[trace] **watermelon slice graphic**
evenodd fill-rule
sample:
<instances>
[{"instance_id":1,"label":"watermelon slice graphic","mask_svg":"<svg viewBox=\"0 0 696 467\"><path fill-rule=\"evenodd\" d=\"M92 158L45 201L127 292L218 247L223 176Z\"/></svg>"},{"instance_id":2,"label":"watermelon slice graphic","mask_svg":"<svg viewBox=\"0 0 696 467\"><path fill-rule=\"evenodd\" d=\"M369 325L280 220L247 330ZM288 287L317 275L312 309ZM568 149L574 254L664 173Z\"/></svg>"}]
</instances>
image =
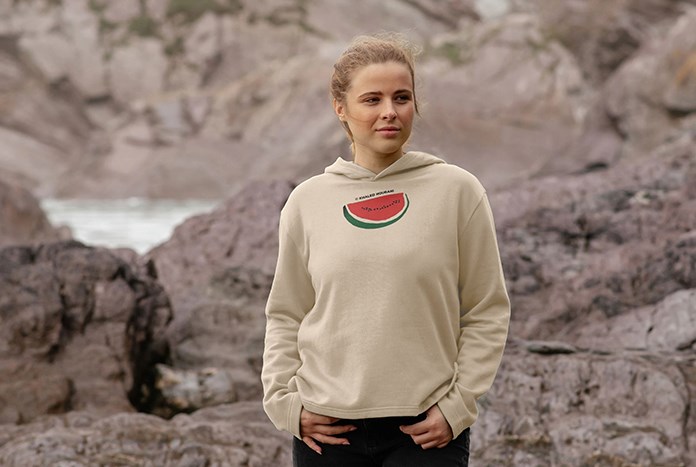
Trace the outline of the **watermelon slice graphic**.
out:
<instances>
[{"instance_id":1,"label":"watermelon slice graphic","mask_svg":"<svg viewBox=\"0 0 696 467\"><path fill-rule=\"evenodd\" d=\"M374 229L384 227L392 224L399 220L407 211L410 203L408 197L405 193L398 193L384 195L369 199L348 204L343 206L344 217L353 225L360 228L369 229Z\"/></svg>"}]
</instances>

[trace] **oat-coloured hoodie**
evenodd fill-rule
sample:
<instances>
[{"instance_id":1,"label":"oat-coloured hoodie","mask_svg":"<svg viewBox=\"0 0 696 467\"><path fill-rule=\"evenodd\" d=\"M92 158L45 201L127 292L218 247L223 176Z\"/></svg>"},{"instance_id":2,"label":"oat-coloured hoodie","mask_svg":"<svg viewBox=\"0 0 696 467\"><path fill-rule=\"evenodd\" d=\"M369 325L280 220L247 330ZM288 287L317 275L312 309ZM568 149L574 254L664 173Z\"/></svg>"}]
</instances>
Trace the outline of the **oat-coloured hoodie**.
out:
<instances>
[{"instance_id":1,"label":"oat-coloured hoodie","mask_svg":"<svg viewBox=\"0 0 696 467\"><path fill-rule=\"evenodd\" d=\"M302 407L319 414L346 419L418 415L437 403L456 436L477 420L476 399L489 389L499 366L507 334L510 310L500 260L492 215L484 188L471 173L424 152L408 152L378 174L340 157L322 173L295 187L281 212L279 227L279 256L266 310L267 322L262 376L265 410L276 427L299 437L299 420Z\"/></svg>"}]
</instances>

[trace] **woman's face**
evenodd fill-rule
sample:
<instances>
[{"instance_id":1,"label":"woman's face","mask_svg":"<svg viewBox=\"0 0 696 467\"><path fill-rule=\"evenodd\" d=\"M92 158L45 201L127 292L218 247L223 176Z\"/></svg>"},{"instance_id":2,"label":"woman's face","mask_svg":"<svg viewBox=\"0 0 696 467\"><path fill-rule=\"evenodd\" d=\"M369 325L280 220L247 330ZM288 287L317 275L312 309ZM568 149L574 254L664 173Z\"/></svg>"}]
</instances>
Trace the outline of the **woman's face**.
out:
<instances>
[{"instance_id":1,"label":"woman's face","mask_svg":"<svg viewBox=\"0 0 696 467\"><path fill-rule=\"evenodd\" d=\"M413 85L408 65L395 62L368 64L355 72L343 102L334 101L334 108L340 119L346 122L353 136L356 159L367 157L373 158L400 157L402 153L402 147L410 137L415 110Z\"/></svg>"}]
</instances>

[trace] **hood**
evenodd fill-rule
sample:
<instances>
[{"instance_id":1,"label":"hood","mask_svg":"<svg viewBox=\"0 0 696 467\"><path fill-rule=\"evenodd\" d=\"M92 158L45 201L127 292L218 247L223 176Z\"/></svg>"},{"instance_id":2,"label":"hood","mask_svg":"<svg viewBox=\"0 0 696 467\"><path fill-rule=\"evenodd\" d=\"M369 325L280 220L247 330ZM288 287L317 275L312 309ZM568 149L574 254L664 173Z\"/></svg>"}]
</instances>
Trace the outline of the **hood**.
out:
<instances>
[{"instance_id":1,"label":"hood","mask_svg":"<svg viewBox=\"0 0 696 467\"><path fill-rule=\"evenodd\" d=\"M352 179L361 180L377 180L388 176L413 170L434 164L446 163L445 161L437 157L427 153L415 151L410 151L377 174L351 161L347 161L340 157L323 171L326 173L331 173L345 176Z\"/></svg>"}]
</instances>

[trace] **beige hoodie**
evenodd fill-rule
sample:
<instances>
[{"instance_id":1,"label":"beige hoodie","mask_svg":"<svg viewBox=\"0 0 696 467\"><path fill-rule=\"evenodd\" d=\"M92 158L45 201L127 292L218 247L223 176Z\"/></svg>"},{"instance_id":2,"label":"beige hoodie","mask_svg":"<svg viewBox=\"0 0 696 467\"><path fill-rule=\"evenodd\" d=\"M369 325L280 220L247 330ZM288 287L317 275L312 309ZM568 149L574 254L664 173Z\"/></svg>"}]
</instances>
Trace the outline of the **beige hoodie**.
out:
<instances>
[{"instance_id":1,"label":"beige hoodie","mask_svg":"<svg viewBox=\"0 0 696 467\"><path fill-rule=\"evenodd\" d=\"M473 175L430 154L410 151L378 174L340 158L320 175L308 179L294 189L281 212L279 231L279 258L266 309L267 323L262 374L265 410L276 427L299 437L299 420L302 407L319 414L346 419L417 415L437 403L456 436L477 419L476 399L490 388L499 365L507 334L510 309L501 266L491 212L484 189Z\"/></svg>"}]
</instances>

